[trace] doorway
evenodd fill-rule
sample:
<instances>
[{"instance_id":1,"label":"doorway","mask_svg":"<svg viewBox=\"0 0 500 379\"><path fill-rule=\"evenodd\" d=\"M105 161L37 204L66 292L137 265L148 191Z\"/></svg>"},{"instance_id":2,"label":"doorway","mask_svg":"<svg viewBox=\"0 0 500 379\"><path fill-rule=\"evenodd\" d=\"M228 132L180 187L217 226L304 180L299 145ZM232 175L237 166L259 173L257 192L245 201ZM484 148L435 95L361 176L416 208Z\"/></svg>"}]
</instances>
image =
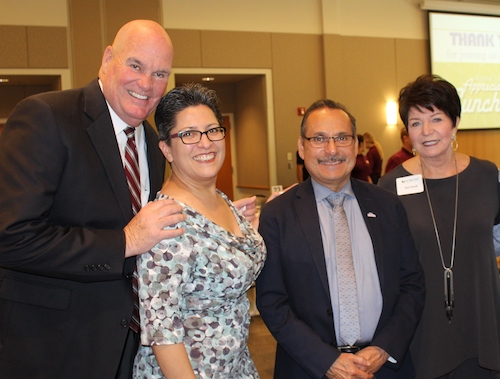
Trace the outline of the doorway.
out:
<instances>
[{"instance_id":1,"label":"doorway","mask_svg":"<svg viewBox=\"0 0 500 379\"><path fill-rule=\"evenodd\" d=\"M5 124L6 120L8 116L19 101L31 95L42 92L65 89L71 88L71 81L69 73L69 69L0 69L0 124Z\"/></svg>"},{"instance_id":2,"label":"doorway","mask_svg":"<svg viewBox=\"0 0 500 379\"><path fill-rule=\"evenodd\" d=\"M229 115L223 115L223 125L226 129L225 146L225 159L221 168L218 173L216 187L225 194L230 200L234 201L233 172L233 163L231 148L231 140L232 136L231 129L232 129L231 118Z\"/></svg>"},{"instance_id":3,"label":"doorway","mask_svg":"<svg viewBox=\"0 0 500 379\"><path fill-rule=\"evenodd\" d=\"M226 143L230 143L231 162L227 151L226 156L227 164L231 163L225 174L219 174L233 179L233 200L252 195L259 195L270 196L270 183L276 183L277 175L275 145L274 118L271 69L217 69L175 68L172 73L168 89L187 83L199 83L216 91L221 101L221 110L223 114L234 114L233 123L230 128L230 138L226 138ZM211 81L203 81L208 77Z\"/></svg>"}]
</instances>

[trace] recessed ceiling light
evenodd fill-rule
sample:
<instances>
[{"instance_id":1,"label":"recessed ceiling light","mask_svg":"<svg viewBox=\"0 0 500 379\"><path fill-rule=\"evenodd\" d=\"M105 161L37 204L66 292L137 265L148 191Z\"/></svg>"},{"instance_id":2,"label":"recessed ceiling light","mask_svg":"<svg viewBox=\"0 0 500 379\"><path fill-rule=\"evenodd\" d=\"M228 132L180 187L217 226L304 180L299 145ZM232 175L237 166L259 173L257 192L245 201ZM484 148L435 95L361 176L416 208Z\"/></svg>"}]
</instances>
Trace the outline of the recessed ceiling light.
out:
<instances>
[{"instance_id":1,"label":"recessed ceiling light","mask_svg":"<svg viewBox=\"0 0 500 379\"><path fill-rule=\"evenodd\" d=\"M9 81L9 79L5 78L0 78L0 83L8 83Z\"/></svg>"},{"instance_id":2,"label":"recessed ceiling light","mask_svg":"<svg viewBox=\"0 0 500 379\"><path fill-rule=\"evenodd\" d=\"M204 77L203 76L202 81L208 82L213 81L216 79L213 77Z\"/></svg>"}]
</instances>

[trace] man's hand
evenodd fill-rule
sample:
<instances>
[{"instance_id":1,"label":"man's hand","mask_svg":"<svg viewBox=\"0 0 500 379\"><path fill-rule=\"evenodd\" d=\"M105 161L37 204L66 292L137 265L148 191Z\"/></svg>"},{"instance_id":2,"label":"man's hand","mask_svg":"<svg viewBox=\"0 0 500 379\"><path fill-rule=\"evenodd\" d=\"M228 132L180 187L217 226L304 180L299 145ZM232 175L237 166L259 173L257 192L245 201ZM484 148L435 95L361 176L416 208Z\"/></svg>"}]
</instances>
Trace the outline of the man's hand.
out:
<instances>
[{"instance_id":1,"label":"man's hand","mask_svg":"<svg viewBox=\"0 0 500 379\"><path fill-rule=\"evenodd\" d=\"M369 346L357 352L356 355L365 358L369 362L369 366L366 372L371 373L376 373L381 367L389 358L389 354L382 349L376 346Z\"/></svg>"},{"instance_id":2,"label":"man's hand","mask_svg":"<svg viewBox=\"0 0 500 379\"><path fill-rule=\"evenodd\" d=\"M241 199L233 201L234 206L239 210L240 210L244 217L251 223L256 231L258 227L257 204L256 200L257 198L256 196L252 196Z\"/></svg>"},{"instance_id":3,"label":"man's hand","mask_svg":"<svg viewBox=\"0 0 500 379\"><path fill-rule=\"evenodd\" d=\"M252 225L255 230L258 230L259 224L259 218L256 199L257 199L256 195L249 197L233 201L234 206L241 211L243 215ZM282 191L277 191L272 193L266 201L266 203L272 200L285 192L299 183L295 183Z\"/></svg>"},{"instance_id":4,"label":"man's hand","mask_svg":"<svg viewBox=\"0 0 500 379\"><path fill-rule=\"evenodd\" d=\"M138 214L124 227L126 242L125 257L135 256L144 253L148 251L163 239L173 238L185 233L183 228L163 230L168 226L173 226L187 218L182 212L182 207L177 203L171 199L165 199L160 201L150 202L142 207Z\"/></svg>"},{"instance_id":5,"label":"man's hand","mask_svg":"<svg viewBox=\"0 0 500 379\"><path fill-rule=\"evenodd\" d=\"M342 353L335 361L326 374L328 379L371 379L374 377L372 373L368 373L369 366L370 362L360 356L354 354L348 353Z\"/></svg>"}]
</instances>

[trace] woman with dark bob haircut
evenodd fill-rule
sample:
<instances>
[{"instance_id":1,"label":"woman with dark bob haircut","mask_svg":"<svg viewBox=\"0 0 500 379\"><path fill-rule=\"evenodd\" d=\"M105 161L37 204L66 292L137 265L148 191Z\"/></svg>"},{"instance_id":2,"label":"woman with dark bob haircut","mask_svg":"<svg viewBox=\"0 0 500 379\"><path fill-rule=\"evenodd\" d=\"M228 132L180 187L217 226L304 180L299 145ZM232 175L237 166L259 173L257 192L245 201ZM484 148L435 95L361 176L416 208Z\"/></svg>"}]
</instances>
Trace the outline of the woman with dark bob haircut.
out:
<instances>
[{"instance_id":1,"label":"woman with dark bob haircut","mask_svg":"<svg viewBox=\"0 0 500 379\"><path fill-rule=\"evenodd\" d=\"M266 249L262 238L228 198L216 188L217 175L225 158L225 130L216 93L198 84L189 84L172 90L163 97L156 111L155 119L160 135L159 146L171 166L172 174L157 195L157 200L171 198L178 202L187 216L186 220L177 225L186 231L181 237L162 241L138 260L138 272L141 331L141 344L134 363L134 378L152 379L157 378L180 379L209 378L259 378L247 346L250 320L247 292L261 271L266 255Z\"/></svg>"},{"instance_id":2,"label":"woman with dark bob haircut","mask_svg":"<svg viewBox=\"0 0 500 379\"><path fill-rule=\"evenodd\" d=\"M454 128L461 116L461 102L458 94L454 86L450 83L442 79L436 75L425 75L418 78L415 82L401 89L399 100L399 111L401 119L408 131L408 115L411 107L418 107L431 111L435 108L439 109L446 114L451 121Z\"/></svg>"},{"instance_id":3,"label":"woman with dark bob haircut","mask_svg":"<svg viewBox=\"0 0 500 379\"><path fill-rule=\"evenodd\" d=\"M458 145L456 135L460 121L461 105L459 96L454 86L439 76L423 75L402 89L399 98L399 112L418 155L409 159L381 178L379 185L398 194L404 204L426 278L426 299L422 318L410 348L418 379L444 378L463 379L500 378L500 280L493 247L493 225L500 221L500 193L497 168L493 163L468 156L457 151Z\"/></svg>"}]
</instances>

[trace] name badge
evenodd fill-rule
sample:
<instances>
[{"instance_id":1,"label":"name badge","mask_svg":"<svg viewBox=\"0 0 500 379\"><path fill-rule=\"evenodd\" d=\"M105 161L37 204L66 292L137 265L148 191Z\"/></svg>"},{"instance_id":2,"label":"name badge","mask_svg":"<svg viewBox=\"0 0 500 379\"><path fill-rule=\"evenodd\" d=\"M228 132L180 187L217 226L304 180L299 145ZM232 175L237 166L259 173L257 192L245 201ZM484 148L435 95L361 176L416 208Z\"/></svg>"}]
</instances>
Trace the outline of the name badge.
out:
<instances>
[{"instance_id":1,"label":"name badge","mask_svg":"<svg viewBox=\"0 0 500 379\"><path fill-rule=\"evenodd\" d=\"M400 196L411 194L422 193L424 190L423 180L421 174L417 174L415 175L406 176L397 178L396 181L397 194Z\"/></svg>"}]
</instances>

